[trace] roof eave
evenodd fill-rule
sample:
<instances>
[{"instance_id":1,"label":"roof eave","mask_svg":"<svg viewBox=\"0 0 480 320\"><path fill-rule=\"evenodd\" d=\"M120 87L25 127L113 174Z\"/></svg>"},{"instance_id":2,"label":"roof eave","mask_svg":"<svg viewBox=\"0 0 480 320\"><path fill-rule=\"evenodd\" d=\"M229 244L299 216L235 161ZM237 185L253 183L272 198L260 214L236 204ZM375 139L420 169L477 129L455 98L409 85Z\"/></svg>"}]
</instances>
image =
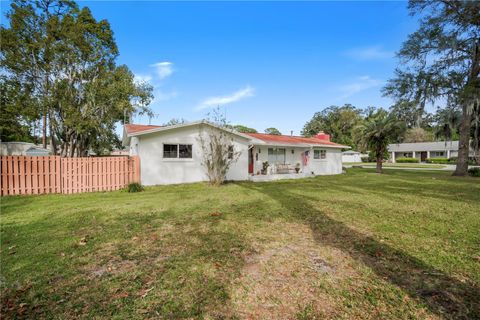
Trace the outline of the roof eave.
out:
<instances>
[{"instance_id":1,"label":"roof eave","mask_svg":"<svg viewBox=\"0 0 480 320\"><path fill-rule=\"evenodd\" d=\"M308 144L306 143L302 144L300 143L296 144L280 143L282 142L277 143L273 142L269 142L261 141L257 139L254 139L257 141L252 141L253 146L254 145L272 146L293 147L299 147L310 148L317 147L328 148L345 149L349 149L352 147L340 145L318 144Z\"/></svg>"},{"instance_id":2,"label":"roof eave","mask_svg":"<svg viewBox=\"0 0 480 320\"><path fill-rule=\"evenodd\" d=\"M144 130L136 132L131 133L127 133L128 138L129 137L140 136L142 135L160 132L172 130L191 126L200 125L204 124L219 129L224 130L247 140L251 140L252 138L251 137L237 131L233 130L229 130L215 125L207 121L203 120L198 120L200 121L195 121L187 123L174 125L155 128L148 130Z\"/></svg>"}]
</instances>

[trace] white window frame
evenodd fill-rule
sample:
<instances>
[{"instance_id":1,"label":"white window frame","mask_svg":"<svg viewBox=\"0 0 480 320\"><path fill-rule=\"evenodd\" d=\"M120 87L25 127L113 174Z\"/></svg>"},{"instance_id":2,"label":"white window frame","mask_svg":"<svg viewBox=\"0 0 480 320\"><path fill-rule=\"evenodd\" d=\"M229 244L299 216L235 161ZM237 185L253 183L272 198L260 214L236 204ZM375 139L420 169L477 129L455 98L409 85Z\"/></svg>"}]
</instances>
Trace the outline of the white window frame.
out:
<instances>
[{"instance_id":1,"label":"white window frame","mask_svg":"<svg viewBox=\"0 0 480 320\"><path fill-rule=\"evenodd\" d=\"M163 143L162 146L162 159L165 161L192 161L193 159L193 144L191 143ZM165 157L165 150L164 152L165 145L176 145L177 147L177 156L175 157ZM191 148L191 157L186 158L182 157L180 157L180 145L184 145L192 147Z\"/></svg>"},{"instance_id":2,"label":"white window frame","mask_svg":"<svg viewBox=\"0 0 480 320\"><path fill-rule=\"evenodd\" d=\"M267 149L267 159L270 165L271 164L286 164L286 148L279 148L273 147ZM279 161L279 154L278 152L279 150L283 150L283 153L281 155L283 159L280 159L283 161ZM275 157L275 161L271 162L270 157L271 156ZM270 154L270 150L272 150L272 154Z\"/></svg>"},{"instance_id":3,"label":"white window frame","mask_svg":"<svg viewBox=\"0 0 480 320\"><path fill-rule=\"evenodd\" d=\"M327 150L325 149L314 149L313 152L313 159L317 161L325 161L327 158ZM316 156L318 153L318 159Z\"/></svg>"}]
</instances>

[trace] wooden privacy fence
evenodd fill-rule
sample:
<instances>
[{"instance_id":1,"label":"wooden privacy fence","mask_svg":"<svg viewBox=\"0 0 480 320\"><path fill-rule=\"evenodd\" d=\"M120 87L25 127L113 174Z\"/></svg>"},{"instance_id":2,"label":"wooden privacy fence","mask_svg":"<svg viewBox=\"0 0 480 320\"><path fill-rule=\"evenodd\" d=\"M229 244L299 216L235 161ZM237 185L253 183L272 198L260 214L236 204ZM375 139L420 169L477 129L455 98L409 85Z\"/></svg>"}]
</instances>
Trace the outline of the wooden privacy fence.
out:
<instances>
[{"instance_id":1,"label":"wooden privacy fence","mask_svg":"<svg viewBox=\"0 0 480 320\"><path fill-rule=\"evenodd\" d=\"M140 182L140 162L138 157L108 157L62 158L58 156L0 156L1 162L1 195L41 194L54 193L68 194L85 192L118 190L133 182Z\"/></svg>"}]
</instances>

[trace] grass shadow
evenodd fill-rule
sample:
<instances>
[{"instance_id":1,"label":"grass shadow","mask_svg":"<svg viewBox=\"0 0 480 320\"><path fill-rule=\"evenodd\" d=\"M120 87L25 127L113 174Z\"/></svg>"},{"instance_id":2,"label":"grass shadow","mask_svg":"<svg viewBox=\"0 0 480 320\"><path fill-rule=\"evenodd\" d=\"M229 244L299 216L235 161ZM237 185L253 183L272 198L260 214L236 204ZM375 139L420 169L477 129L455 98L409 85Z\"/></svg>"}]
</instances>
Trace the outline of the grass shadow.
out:
<instances>
[{"instance_id":1,"label":"grass shadow","mask_svg":"<svg viewBox=\"0 0 480 320\"><path fill-rule=\"evenodd\" d=\"M291 192L292 185L277 184L274 189L264 184L242 184L242 186L256 192L260 192L281 204L286 209L296 218L309 225L316 242L339 249L347 253L353 258L367 266L380 278L385 279L401 289L411 297L422 303L432 312L439 316L454 319L480 319L480 288L473 283L460 281L426 264L422 261L402 251L380 242L372 237L365 235L330 217L328 213L318 205L318 200L307 196L299 196ZM313 204L316 200L317 204Z\"/></svg>"}]
</instances>

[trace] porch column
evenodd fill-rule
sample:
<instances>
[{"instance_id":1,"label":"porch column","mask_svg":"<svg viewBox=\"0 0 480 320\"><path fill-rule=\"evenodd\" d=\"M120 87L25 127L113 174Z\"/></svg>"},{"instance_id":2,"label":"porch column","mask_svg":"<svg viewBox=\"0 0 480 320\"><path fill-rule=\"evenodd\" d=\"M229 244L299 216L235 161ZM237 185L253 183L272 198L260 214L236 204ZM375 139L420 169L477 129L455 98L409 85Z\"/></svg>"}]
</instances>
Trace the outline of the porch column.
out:
<instances>
[{"instance_id":1,"label":"porch column","mask_svg":"<svg viewBox=\"0 0 480 320\"><path fill-rule=\"evenodd\" d=\"M416 153L414 150L412 153L412 157L415 158L416 158Z\"/></svg>"},{"instance_id":2,"label":"porch column","mask_svg":"<svg viewBox=\"0 0 480 320\"><path fill-rule=\"evenodd\" d=\"M450 150L447 150L447 159L450 159Z\"/></svg>"},{"instance_id":3,"label":"porch column","mask_svg":"<svg viewBox=\"0 0 480 320\"><path fill-rule=\"evenodd\" d=\"M391 155L392 163L396 163L395 154L395 152L391 152Z\"/></svg>"},{"instance_id":4,"label":"porch column","mask_svg":"<svg viewBox=\"0 0 480 320\"><path fill-rule=\"evenodd\" d=\"M431 158L430 157L430 151L427 151L427 159Z\"/></svg>"}]
</instances>

